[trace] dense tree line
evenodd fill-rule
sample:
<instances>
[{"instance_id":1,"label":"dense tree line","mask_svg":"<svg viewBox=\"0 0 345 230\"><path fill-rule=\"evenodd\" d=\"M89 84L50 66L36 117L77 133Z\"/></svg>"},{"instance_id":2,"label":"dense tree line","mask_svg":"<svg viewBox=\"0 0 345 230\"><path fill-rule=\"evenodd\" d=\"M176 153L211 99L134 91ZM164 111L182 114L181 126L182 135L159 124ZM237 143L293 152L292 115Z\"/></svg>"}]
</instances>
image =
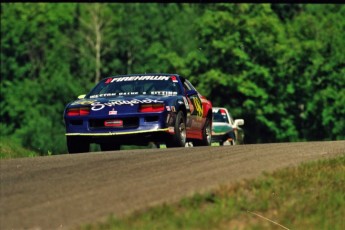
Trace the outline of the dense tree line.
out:
<instances>
[{"instance_id":1,"label":"dense tree line","mask_svg":"<svg viewBox=\"0 0 345 230\"><path fill-rule=\"evenodd\" d=\"M62 114L65 105L79 95L87 92L101 78L119 74L159 72L181 74L190 79L193 84L217 106L227 107L235 118L245 118L245 143L317 140L336 140L345 138L345 9L343 5L321 4L247 4L219 3L213 4L139 3L1 3L1 94L0 99L1 135L19 139L23 146L45 153L49 151L55 154L66 152Z\"/></svg>"}]
</instances>

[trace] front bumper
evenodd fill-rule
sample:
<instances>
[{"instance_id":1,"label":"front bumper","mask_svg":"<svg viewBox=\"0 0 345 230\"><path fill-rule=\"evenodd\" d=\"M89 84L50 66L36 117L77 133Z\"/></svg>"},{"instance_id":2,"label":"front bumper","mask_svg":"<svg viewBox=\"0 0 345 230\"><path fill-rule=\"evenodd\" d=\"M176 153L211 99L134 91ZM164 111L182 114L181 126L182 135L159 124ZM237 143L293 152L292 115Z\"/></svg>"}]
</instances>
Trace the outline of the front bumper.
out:
<instances>
[{"instance_id":1,"label":"front bumper","mask_svg":"<svg viewBox=\"0 0 345 230\"><path fill-rule=\"evenodd\" d=\"M224 142L228 140L232 140L234 139L233 135L230 135L232 134L228 132L220 133L216 133L212 132L212 135L211 142Z\"/></svg>"}]
</instances>

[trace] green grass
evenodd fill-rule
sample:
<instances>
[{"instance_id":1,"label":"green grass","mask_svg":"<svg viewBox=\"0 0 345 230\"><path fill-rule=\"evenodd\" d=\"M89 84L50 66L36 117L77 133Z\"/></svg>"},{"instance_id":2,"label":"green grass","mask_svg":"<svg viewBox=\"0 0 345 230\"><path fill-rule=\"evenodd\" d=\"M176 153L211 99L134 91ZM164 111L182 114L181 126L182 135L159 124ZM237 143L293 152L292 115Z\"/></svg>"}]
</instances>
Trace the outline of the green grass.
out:
<instances>
[{"instance_id":1,"label":"green grass","mask_svg":"<svg viewBox=\"0 0 345 230\"><path fill-rule=\"evenodd\" d=\"M1 137L0 142L0 159L11 158L28 157L32 157L39 156L39 153L23 148L18 142L8 137Z\"/></svg>"},{"instance_id":2,"label":"green grass","mask_svg":"<svg viewBox=\"0 0 345 230\"><path fill-rule=\"evenodd\" d=\"M27 157L33 157L40 156L40 154L39 153L25 148L21 146L18 140L12 139L9 137L1 137L0 140L0 159L16 158ZM152 147L149 146L143 146L127 145L123 145L122 147L121 145L121 150L143 149L147 149ZM92 143L91 145L90 143L90 151L93 152L100 152L101 150L99 145L97 144ZM161 144L161 148L166 148L166 146ZM52 155L52 153L48 151L47 155ZM67 149L66 152L67 154Z\"/></svg>"},{"instance_id":3,"label":"green grass","mask_svg":"<svg viewBox=\"0 0 345 230\"><path fill-rule=\"evenodd\" d=\"M253 180L244 180L232 185L225 185L210 193L204 194L197 194L190 198L186 198L177 203L169 205L165 204L140 212L135 213L122 219L110 216L107 222L82 226L81 229L145 229L149 230L160 229L164 230L175 229L229 229L233 230L248 229L286 229L341 230L345 228L345 154L337 158L304 164L297 167L284 169L273 173L264 173L260 178Z\"/></svg>"}]
</instances>

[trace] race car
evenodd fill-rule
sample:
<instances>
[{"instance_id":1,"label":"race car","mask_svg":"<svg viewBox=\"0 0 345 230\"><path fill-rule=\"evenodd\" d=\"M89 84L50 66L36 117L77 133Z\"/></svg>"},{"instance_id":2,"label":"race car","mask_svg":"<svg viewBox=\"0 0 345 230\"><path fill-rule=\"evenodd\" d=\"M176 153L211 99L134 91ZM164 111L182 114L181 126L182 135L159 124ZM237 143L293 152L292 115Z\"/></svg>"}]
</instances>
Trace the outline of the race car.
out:
<instances>
[{"instance_id":1,"label":"race car","mask_svg":"<svg viewBox=\"0 0 345 230\"><path fill-rule=\"evenodd\" d=\"M154 74L136 74L112 76L102 79L88 94L79 96L78 100L68 103L64 111L64 119L66 130L67 146L69 153L89 152L90 143L99 144L102 151L119 150L121 145L146 145L153 142L158 146L163 143L168 147L185 147L186 142L192 142L194 146L211 146L212 118L212 104L206 97L201 95L187 79L177 74Z\"/></svg>"},{"instance_id":2,"label":"race car","mask_svg":"<svg viewBox=\"0 0 345 230\"><path fill-rule=\"evenodd\" d=\"M243 144L244 134L243 129L238 126L240 126L244 124L244 120L242 119L238 119L234 120L231 115L226 108L217 107L213 107L212 111L213 113L213 121L212 138L212 142L216 142L222 145L230 144L231 145L239 144Z\"/></svg>"}]
</instances>

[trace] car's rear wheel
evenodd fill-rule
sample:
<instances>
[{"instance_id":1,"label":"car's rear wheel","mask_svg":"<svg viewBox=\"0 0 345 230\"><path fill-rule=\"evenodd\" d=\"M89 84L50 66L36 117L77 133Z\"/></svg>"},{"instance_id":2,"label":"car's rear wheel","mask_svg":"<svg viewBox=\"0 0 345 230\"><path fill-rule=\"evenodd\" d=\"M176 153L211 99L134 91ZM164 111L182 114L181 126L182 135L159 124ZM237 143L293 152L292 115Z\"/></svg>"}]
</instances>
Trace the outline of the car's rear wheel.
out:
<instances>
[{"instance_id":1,"label":"car's rear wheel","mask_svg":"<svg viewBox=\"0 0 345 230\"><path fill-rule=\"evenodd\" d=\"M234 132L233 131L230 135L231 141L229 141L230 143L230 145L236 145L236 136Z\"/></svg>"},{"instance_id":2,"label":"car's rear wheel","mask_svg":"<svg viewBox=\"0 0 345 230\"><path fill-rule=\"evenodd\" d=\"M171 147L185 147L186 141L186 125L184 113L181 111L180 110L177 114L174 127L174 133L171 139L169 140L167 140L166 145L168 148Z\"/></svg>"},{"instance_id":3,"label":"car's rear wheel","mask_svg":"<svg viewBox=\"0 0 345 230\"><path fill-rule=\"evenodd\" d=\"M71 154L76 153L89 152L90 146L90 144L88 140L80 138L81 137L76 137L68 136L67 139L67 144L68 152Z\"/></svg>"},{"instance_id":4,"label":"car's rear wheel","mask_svg":"<svg viewBox=\"0 0 345 230\"><path fill-rule=\"evenodd\" d=\"M120 145L112 143L101 143L100 145L101 151L113 151L120 150Z\"/></svg>"},{"instance_id":5,"label":"car's rear wheel","mask_svg":"<svg viewBox=\"0 0 345 230\"><path fill-rule=\"evenodd\" d=\"M206 121L202 131L202 140L195 140L193 143L194 146L210 146L211 144L211 133L212 131L211 122L210 118L206 118Z\"/></svg>"}]
</instances>

